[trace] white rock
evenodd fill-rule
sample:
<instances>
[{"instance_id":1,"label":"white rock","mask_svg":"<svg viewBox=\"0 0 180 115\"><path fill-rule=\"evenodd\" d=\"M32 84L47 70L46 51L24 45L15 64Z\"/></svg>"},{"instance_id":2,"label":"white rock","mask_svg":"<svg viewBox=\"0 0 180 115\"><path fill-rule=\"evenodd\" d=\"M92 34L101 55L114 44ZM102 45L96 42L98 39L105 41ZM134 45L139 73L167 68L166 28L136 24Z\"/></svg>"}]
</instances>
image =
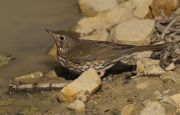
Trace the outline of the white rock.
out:
<instances>
[{"instance_id":1,"label":"white rock","mask_svg":"<svg viewBox=\"0 0 180 115\"><path fill-rule=\"evenodd\" d=\"M180 94L176 94L169 97L165 98L161 101L161 102L170 104L175 106L176 107L180 107Z\"/></svg>"},{"instance_id":2,"label":"white rock","mask_svg":"<svg viewBox=\"0 0 180 115\"><path fill-rule=\"evenodd\" d=\"M134 6L135 8L132 13L133 13L134 17L141 18L139 19L144 19L146 17L150 10L149 11L149 7L153 2L153 0L130 0L132 4L133 8Z\"/></svg>"},{"instance_id":3,"label":"white rock","mask_svg":"<svg viewBox=\"0 0 180 115\"><path fill-rule=\"evenodd\" d=\"M147 103L145 108L142 110L141 111L139 115L165 115L165 110L163 106L157 102L151 102Z\"/></svg>"},{"instance_id":4,"label":"white rock","mask_svg":"<svg viewBox=\"0 0 180 115\"><path fill-rule=\"evenodd\" d=\"M158 91L157 90L153 93L153 97L156 99L162 99L162 94Z\"/></svg>"},{"instance_id":5,"label":"white rock","mask_svg":"<svg viewBox=\"0 0 180 115\"><path fill-rule=\"evenodd\" d=\"M131 45L146 45L150 43L150 39L152 34L154 30L155 21L150 19L141 20L135 19L127 21L121 23L111 30L110 36L111 34L111 39L116 43Z\"/></svg>"},{"instance_id":6,"label":"white rock","mask_svg":"<svg viewBox=\"0 0 180 115\"><path fill-rule=\"evenodd\" d=\"M142 58L142 59L137 61L137 67L136 72L137 70L137 75L159 75L165 73L165 72L159 65L159 60L155 60L147 58Z\"/></svg>"},{"instance_id":7,"label":"white rock","mask_svg":"<svg viewBox=\"0 0 180 115\"><path fill-rule=\"evenodd\" d=\"M45 74L45 76L53 78L57 78L58 77L55 71L53 70L50 71Z\"/></svg>"},{"instance_id":8,"label":"white rock","mask_svg":"<svg viewBox=\"0 0 180 115\"><path fill-rule=\"evenodd\" d=\"M164 82L165 79L170 79L174 82L176 83L180 83L180 78L179 74L180 76L180 71L170 71L165 74L161 76L161 78Z\"/></svg>"},{"instance_id":9,"label":"white rock","mask_svg":"<svg viewBox=\"0 0 180 115\"><path fill-rule=\"evenodd\" d=\"M76 99L77 99L85 103L86 101L87 103L90 99L90 96L88 92L87 91L83 91L83 90L79 92L76 94Z\"/></svg>"},{"instance_id":10,"label":"white rock","mask_svg":"<svg viewBox=\"0 0 180 115\"><path fill-rule=\"evenodd\" d=\"M131 115L131 114L135 107L134 108L134 104L128 104L130 105L126 105L122 108L121 113L121 115Z\"/></svg>"},{"instance_id":11,"label":"white rock","mask_svg":"<svg viewBox=\"0 0 180 115\"><path fill-rule=\"evenodd\" d=\"M17 76L13 79L16 81L20 81L27 80L30 79L28 80L33 79L37 79L43 77L43 72L39 71L37 71L32 73L31 73L20 76Z\"/></svg>"},{"instance_id":12,"label":"white rock","mask_svg":"<svg viewBox=\"0 0 180 115\"><path fill-rule=\"evenodd\" d=\"M166 71L170 71L176 68L175 67L175 66L173 62L165 68Z\"/></svg>"},{"instance_id":13,"label":"white rock","mask_svg":"<svg viewBox=\"0 0 180 115\"><path fill-rule=\"evenodd\" d=\"M83 73L75 80L71 83L64 87L61 91L61 92L58 93L58 99L61 101L72 101L76 98L76 94L81 91L83 90L84 91L88 91L89 93L90 94L94 92L99 87L101 83L101 80L97 73L95 69L91 68L89 69Z\"/></svg>"},{"instance_id":14,"label":"white rock","mask_svg":"<svg viewBox=\"0 0 180 115\"><path fill-rule=\"evenodd\" d=\"M170 88L163 90L163 95L164 95L168 94L171 90Z\"/></svg>"},{"instance_id":15,"label":"white rock","mask_svg":"<svg viewBox=\"0 0 180 115\"><path fill-rule=\"evenodd\" d=\"M99 1L95 0L78 0L79 5L82 12L90 16L94 16L100 12L107 10L114 7L118 5L118 4L116 0L97 0Z\"/></svg>"},{"instance_id":16,"label":"white rock","mask_svg":"<svg viewBox=\"0 0 180 115\"><path fill-rule=\"evenodd\" d=\"M73 29L75 32L83 34L87 34L93 32L91 31L95 30L99 29L103 27L103 28L107 29L117 24L128 20L133 18L133 16L131 12L132 12L133 8L131 4L132 3L128 1L126 2L125 2L103 13L101 13L98 15L94 17L90 17L81 19Z\"/></svg>"},{"instance_id":17,"label":"white rock","mask_svg":"<svg viewBox=\"0 0 180 115\"><path fill-rule=\"evenodd\" d=\"M93 34L89 36L85 36L79 38L81 39L93 40L102 41L107 41L108 37L108 32L105 30L107 29L101 28L93 32Z\"/></svg>"},{"instance_id":18,"label":"white rock","mask_svg":"<svg viewBox=\"0 0 180 115\"><path fill-rule=\"evenodd\" d=\"M69 103L71 104L67 107L74 110L83 111L85 110L85 104L81 101L77 99L77 101L76 99L73 103Z\"/></svg>"}]
</instances>

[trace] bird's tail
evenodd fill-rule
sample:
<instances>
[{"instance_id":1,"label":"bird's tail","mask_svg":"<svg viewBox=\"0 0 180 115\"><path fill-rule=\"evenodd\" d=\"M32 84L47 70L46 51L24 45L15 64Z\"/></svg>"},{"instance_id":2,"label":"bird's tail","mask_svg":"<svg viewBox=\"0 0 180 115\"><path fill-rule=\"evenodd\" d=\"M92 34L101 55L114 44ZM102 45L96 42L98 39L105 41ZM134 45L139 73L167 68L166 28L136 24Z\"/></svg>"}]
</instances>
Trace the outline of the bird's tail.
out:
<instances>
[{"instance_id":1,"label":"bird's tail","mask_svg":"<svg viewBox=\"0 0 180 115\"><path fill-rule=\"evenodd\" d=\"M138 52L147 51L157 51L155 50L159 51L157 50L163 50L164 49L166 45L164 44L158 44L156 45L151 45L137 46L132 48L126 51L127 54L130 54Z\"/></svg>"}]
</instances>

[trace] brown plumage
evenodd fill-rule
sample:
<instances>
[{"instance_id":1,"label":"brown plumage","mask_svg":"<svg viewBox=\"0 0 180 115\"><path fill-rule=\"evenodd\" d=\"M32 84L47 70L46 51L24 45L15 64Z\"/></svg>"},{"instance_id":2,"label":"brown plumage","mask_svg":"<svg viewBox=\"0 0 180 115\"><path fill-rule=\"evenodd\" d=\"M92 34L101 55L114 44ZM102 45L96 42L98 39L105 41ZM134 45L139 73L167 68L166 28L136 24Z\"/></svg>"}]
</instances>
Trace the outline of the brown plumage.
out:
<instances>
[{"instance_id":1,"label":"brown plumage","mask_svg":"<svg viewBox=\"0 0 180 115\"><path fill-rule=\"evenodd\" d=\"M80 74L81 73L85 71L89 68L92 67L96 69L98 73L99 72L103 71L113 66L116 62L120 60L126 56L136 52L139 52L151 50L159 50L163 48L165 44L153 45L137 46L127 45L117 44L110 42L101 41L83 40L78 39L78 37L72 33L61 30L59 31L54 31L46 29L47 32L51 34L54 38L58 50L57 51L59 61L61 65L70 70Z\"/></svg>"}]
</instances>

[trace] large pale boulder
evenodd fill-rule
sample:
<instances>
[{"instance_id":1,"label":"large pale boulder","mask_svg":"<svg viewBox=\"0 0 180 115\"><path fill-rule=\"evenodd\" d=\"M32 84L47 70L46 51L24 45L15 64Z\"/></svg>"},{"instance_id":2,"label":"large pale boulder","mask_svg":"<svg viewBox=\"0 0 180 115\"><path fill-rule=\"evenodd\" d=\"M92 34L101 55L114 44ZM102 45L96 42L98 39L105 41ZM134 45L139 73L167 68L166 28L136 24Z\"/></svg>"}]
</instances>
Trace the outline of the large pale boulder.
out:
<instances>
[{"instance_id":1,"label":"large pale boulder","mask_svg":"<svg viewBox=\"0 0 180 115\"><path fill-rule=\"evenodd\" d=\"M131 45L146 45L150 43L150 39L152 34L154 30L155 21L150 19L141 20L137 19L133 19L133 20L126 21L122 23L121 23L111 30L111 39L116 43Z\"/></svg>"}]
</instances>

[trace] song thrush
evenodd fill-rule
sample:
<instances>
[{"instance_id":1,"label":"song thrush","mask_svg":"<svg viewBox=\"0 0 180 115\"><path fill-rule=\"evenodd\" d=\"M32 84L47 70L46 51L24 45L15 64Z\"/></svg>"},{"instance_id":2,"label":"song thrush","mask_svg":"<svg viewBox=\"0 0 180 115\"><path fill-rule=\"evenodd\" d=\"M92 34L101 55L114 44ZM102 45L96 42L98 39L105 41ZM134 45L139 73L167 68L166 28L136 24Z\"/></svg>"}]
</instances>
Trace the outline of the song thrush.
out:
<instances>
[{"instance_id":1,"label":"song thrush","mask_svg":"<svg viewBox=\"0 0 180 115\"><path fill-rule=\"evenodd\" d=\"M133 53L151 50L159 50L164 46L163 44L155 45L136 46L130 45L115 44L115 43L103 41L84 40L80 40L75 34L61 30L59 31L53 31L48 29L44 29L53 36L56 43L57 49L57 53L58 59L62 66L66 68L79 74L85 71L91 67L95 69L97 72L104 73L104 72L126 56Z\"/></svg>"}]
</instances>

